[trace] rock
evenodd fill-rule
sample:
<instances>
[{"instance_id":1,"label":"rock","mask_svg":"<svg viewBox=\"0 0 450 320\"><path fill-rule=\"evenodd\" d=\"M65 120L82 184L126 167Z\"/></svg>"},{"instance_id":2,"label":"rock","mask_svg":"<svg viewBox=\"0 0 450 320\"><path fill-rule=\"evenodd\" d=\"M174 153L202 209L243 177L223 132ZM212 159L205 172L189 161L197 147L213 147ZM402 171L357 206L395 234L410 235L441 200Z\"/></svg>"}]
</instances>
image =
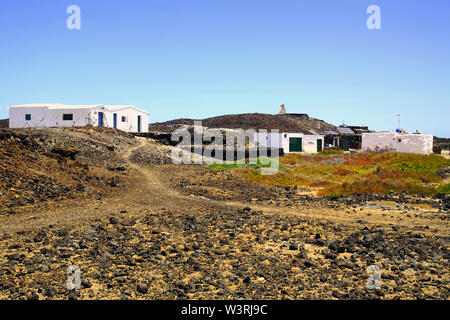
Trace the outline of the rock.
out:
<instances>
[{"instance_id":1,"label":"rock","mask_svg":"<svg viewBox=\"0 0 450 320\"><path fill-rule=\"evenodd\" d=\"M84 279L81 281L81 286L84 288L91 288L92 286L92 285L88 280Z\"/></svg>"},{"instance_id":2,"label":"rock","mask_svg":"<svg viewBox=\"0 0 450 320\"><path fill-rule=\"evenodd\" d=\"M65 158L69 158L73 160L75 160L75 156L78 154L78 150L72 148L58 147L54 147L51 151L52 153L57 154Z\"/></svg>"},{"instance_id":3,"label":"rock","mask_svg":"<svg viewBox=\"0 0 450 320\"><path fill-rule=\"evenodd\" d=\"M448 167L439 168L437 169L436 174L438 176L444 179L446 179L450 177L450 166L446 166Z\"/></svg>"},{"instance_id":4,"label":"rock","mask_svg":"<svg viewBox=\"0 0 450 320\"><path fill-rule=\"evenodd\" d=\"M68 296L68 300L77 300L78 298L77 294L75 292L71 292Z\"/></svg>"},{"instance_id":5,"label":"rock","mask_svg":"<svg viewBox=\"0 0 450 320\"><path fill-rule=\"evenodd\" d=\"M126 296L129 297L131 296L132 292L130 289L123 289L121 293Z\"/></svg>"},{"instance_id":6,"label":"rock","mask_svg":"<svg viewBox=\"0 0 450 320\"><path fill-rule=\"evenodd\" d=\"M249 213L251 210L251 208L249 207L243 207L245 208L238 209L238 210L237 212L241 214Z\"/></svg>"},{"instance_id":7,"label":"rock","mask_svg":"<svg viewBox=\"0 0 450 320\"><path fill-rule=\"evenodd\" d=\"M327 249L324 249L323 248L322 253L326 259L328 259L333 260L337 258L336 254L335 254L331 252Z\"/></svg>"},{"instance_id":8,"label":"rock","mask_svg":"<svg viewBox=\"0 0 450 320\"><path fill-rule=\"evenodd\" d=\"M250 277L247 277L243 279L243 283L245 284L249 284L251 281Z\"/></svg>"},{"instance_id":9,"label":"rock","mask_svg":"<svg viewBox=\"0 0 450 320\"><path fill-rule=\"evenodd\" d=\"M289 250L296 251L294 250L298 250L298 245L296 244L292 244L292 242L289 246Z\"/></svg>"},{"instance_id":10,"label":"rock","mask_svg":"<svg viewBox=\"0 0 450 320\"><path fill-rule=\"evenodd\" d=\"M419 281L427 282L431 281L431 276L429 275L422 275L419 277Z\"/></svg>"},{"instance_id":11,"label":"rock","mask_svg":"<svg viewBox=\"0 0 450 320\"><path fill-rule=\"evenodd\" d=\"M345 248L343 244L340 240L334 240L329 243L328 248L333 251L335 251L339 253L341 253L345 252Z\"/></svg>"},{"instance_id":12,"label":"rock","mask_svg":"<svg viewBox=\"0 0 450 320\"><path fill-rule=\"evenodd\" d=\"M121 165L117 165L115 168L115 171L117 171L121 172L126 171L126 168Z\"/></svg>"},{"instance_id":13,"label":"rock","mask_svg":"<svg viewBox=\"0 0 450 320\"><path fill-rule=\"evenodd\" d=\"M145 294L148 292L148 288L146 284L142 283L138 283L137 285L137 289L136 289L138 293Z\"/></svg>"},{"instance_id":14,"label":"rock","mask_svg":"<svg viewBox=\"0 0 450 320\"><path fill-rule=\"evenodd\" d=\"M47 236L46 232L44 230L40 230L42 231L39 231L37 235L33 238L34 242L40 242L44 240Z\"/></svg>"},{"instance_id":15,"label":"rock","mask_svg":"<svg viewBox=\"0 0 450 320\"><path fill-rule=\"evenodd\" d=\"M113 225L117 224L118 222L118 220L114 217L110 217L109 219L109 223Z\"/></svg>"},{"instance_id":16,"label":"rock","mask_svg":"<svg viewBox=\"0 0 450 320\"><path fill-rule=\"evenodd\" d=\"M108 170L113 171L123 172L127 170L126 169L125 167L121 165L119 165L112 167L108 167Z\"/></svg>"},{"instance_id":17,"label":"rock","mask_svg":"<svg viewBox=\"0 0 450 320\"><path fill-rule=\"evenodd\" d=\"M116 241L114 240L110 240L112 241L109 241L109 245L113 247L118 247L119 245L120 244Z\"/></svg>"},{"instance_id":18,"label":"rock","mask_svg":"<svg viewBox=\"0 0 450 320\"><path fill-rule=\"evenodd\" d=\"M408 269L403 272L408 275L412 276L416 274L415 270L411 268Z\"/></svg>"},{"instance_id":19,"label":"rock","mask_svg":"<svg viewBox=\"0 0 450 320\"><path fill-rule=\"evenodd\" d=\"M97 230L93 229L88 229L86 232L86 234L94 236L98 236L98 234Z\"/></svg>"},{"instance_id":20,"label":"rock","mask_svg":"<svg viewBox=\"0 0 450 320\"><path fill-rule=\"evenodd\" d=\"M50 298L51 298L56 294L56 290L55 288L51 286L47 286L44 291L44 295Z\"/></svg>"},{"instance_id":21,"label":"rock","mask_svg":"<svg viewBox=\"0 0 450 320\"><path fill-rule=\"evenodd\" d=\"M27 300L39 300L39 296L36 292L32 292L27 298Z\"/></svg>"},{"instance_id":22,"label":"rock","mask_svg":"<svg viewBox=\"0 0 450 320\"><path fill-rule=\"evenodd\" d=\"M5 290L8 289L15 287L14 281L13 283L11 280L5 279L0 282L0 288Z\"/></svg>"},{"instance_id":23,"label":"rock","mask_svg":"<svg viewBox=\"0 0 450 320\"><path fill-rule=\"evenodd\" d=\"M48 272L50 269L48 265L44 264L39 264L38 267L39 270L43 272Z\"/></svg>"}]
</instances>

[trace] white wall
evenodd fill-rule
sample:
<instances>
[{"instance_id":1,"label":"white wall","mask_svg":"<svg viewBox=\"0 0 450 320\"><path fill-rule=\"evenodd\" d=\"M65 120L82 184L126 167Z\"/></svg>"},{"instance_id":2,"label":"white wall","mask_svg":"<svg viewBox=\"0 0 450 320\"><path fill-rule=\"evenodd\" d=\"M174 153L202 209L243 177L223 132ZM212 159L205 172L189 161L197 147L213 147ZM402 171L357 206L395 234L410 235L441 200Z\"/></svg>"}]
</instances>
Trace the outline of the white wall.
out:
<instances>
[{"instance_id":1,"label":"white wall","mask_svg":"<svg viewBox=\"0 0 450 320\"><path fill-rule=\"evenodd\" d=\"M45 106L35 106L31 107L10 107L9 124L10 128L39 128L62 127L80 127L90 124L94 126L98 126L98 112L103 112L103 126L113 128L113 114L117 113L117 129L129 132L138 132L138 115L141 115L141 132L148 132L149 117L147 113L139 110L131 106L127 106L122 108L108 108L108 106L94 106L91 108L83 107L85 108L49 108ZM63 114L73 114L73 121L63 121ZM26 122L25 118L25 114L31 114L31 120ZM122 116L126 117L126 121L122 122Z\"/></svg>"},{"instance_id":2,"label":"white wall","mask_svg":"<svg viewBox=\"0 0 450 320\"><path fill-rule=\"evenodd\" d=\"M83 126L89 124L89 109L50 109L47 107L10 107L9 112L9 128L39 128L62 127ZM63 121L63 114L73 114L73 121ZM26 114L31 114L31 120L27 121L25 118Z\"/></svg>"},{"instance_id":3,"label":"white wall","mask_svg":"<svg viewBox=\"0 0 450 320\"><path fill-rule=\"evenodd\" d=\"M132 107L126 107L118 109L114 108L109 109L107 105L102 107L98 107L92 110L90 114L91 123L96 126L99 126L98 119L99 121L98 113L103 111L103 126L105 127L114 128L114 114L117 114L117 129L128 132L138 132L138 116L141 116L141 132L148 132L149 118L148 114L144 112L138 110ZM126 121L122 122L122 117L126 117Z\"/></svg>"},{"instance_id":4,"label":"white wall","mask_svg":"<svg viewBox=\"0 0 450 320\"><path fill-rule=\"evenodd\" d=\"M377 149L386 149L393 152L405 153L428 154L433 153L433 135L429 134L407 134L392 132L384 132L380 133L362 133L362 151L374 151Z\"/></svg>"},{"instance_id":5,"label":"white wall","mask_svg":"<svg viewBox=\"0 0 450 320\"><path fill-rule=\"evenodd\" d=\"M282 146L284 153L289 153L289 139L292 138L302 138L303 141L303 138L304 134L300 133L283 133L281 134L282 138ZM302 145L302 149L303 151L303 147Z\"/></svg>"},{"instance_id":6,"label":"white wall","mask_svg":"<svg viewBox=\"0 0 450 320\"><path fill-rule=\"evenodd\" d=\"M290 153L289 150L289 139L292 138L302 138L302 152L311 153L317 153L317 140L320 139L322 140L322 148L324 148L324 136L322 135L307 135L300 133L283 133L281 134L282 140L282 147L284 151L284 153Z\"/></svg>"},{"instance_id":7,"label":"white wall","mask_svg":"<svg viewBox=\"0 0 450 320\"><path fill-rule=\"evenodd\" d=\"M322 140L322 150L324 147L324 136L318 135L304 135L303 140L303 152L312 153L317 153L317 140Z\"/></svg>"}]
</instances>

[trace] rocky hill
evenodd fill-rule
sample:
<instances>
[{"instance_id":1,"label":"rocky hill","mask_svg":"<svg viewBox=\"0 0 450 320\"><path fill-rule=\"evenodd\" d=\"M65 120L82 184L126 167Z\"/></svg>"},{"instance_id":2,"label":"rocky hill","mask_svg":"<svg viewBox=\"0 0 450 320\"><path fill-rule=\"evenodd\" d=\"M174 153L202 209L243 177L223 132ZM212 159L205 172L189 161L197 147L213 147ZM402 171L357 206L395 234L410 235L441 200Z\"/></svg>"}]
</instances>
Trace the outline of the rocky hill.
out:
<instances>
[{"instance_id":1,"label":"rocky hill","mask_svg":"<svg viewBox=\"0 0 450 320\"><path fill-rule=\"evenodd\" d=\"M117 150L134 142L133 138L124 133L111 129L85 127L85 128L26 130L0 129L0 174L2 178L0 184L0 216L7 214L13 214L45 203L66 201L87 198L95 199L113 193L115 188L122 183L123 177L122 173L115 169L118 155Z\"/></svg>"},{"instance_id":2,"label":"rocky hill","mask_svg":"<svg viewBox=\"0 0 450 320\"><path fill-rule=\"evenodd\" d=\"M9 128L9 119L1 119L0 122L0 128Z\"/></svg>"},{"instance_id":3,"label":"rocky hill","mask_svg":"<svg viewBox=\"0 0 450 320\"><path fill-rule=\"evenodd\" d=\"M332 131L336 130L336 126L325 122L325 121L313 118L305 114L294 114L276 115L256 113L250 113L246 114L239 114L218 116L201 120L204 126L209 128L252 129L258 130L259 129L277 129L283 132L298 132L310 134L314 132L321 133L325 131ZM193 125L195 119L188 119L184 118L158 123L149 124L149 131L171 132L182 125Z\"/></svg>"}]
</instances>

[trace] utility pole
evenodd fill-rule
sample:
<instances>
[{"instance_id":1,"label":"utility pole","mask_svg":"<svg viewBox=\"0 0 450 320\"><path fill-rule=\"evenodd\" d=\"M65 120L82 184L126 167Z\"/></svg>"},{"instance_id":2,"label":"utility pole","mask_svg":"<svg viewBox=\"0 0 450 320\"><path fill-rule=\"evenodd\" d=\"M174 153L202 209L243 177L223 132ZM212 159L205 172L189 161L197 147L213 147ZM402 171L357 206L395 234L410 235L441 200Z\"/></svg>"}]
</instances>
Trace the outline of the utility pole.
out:
<instances>
[{"instance_id":1,"label":"utility pole","mask_svg":"<svg viewBox=\"0 0 450 320\"><path fill-rule=\"evenodd\" d=\"M400 129L400 114L399 114L394 115L398 118L398 129Z\"/></svg>"}]
</instances>

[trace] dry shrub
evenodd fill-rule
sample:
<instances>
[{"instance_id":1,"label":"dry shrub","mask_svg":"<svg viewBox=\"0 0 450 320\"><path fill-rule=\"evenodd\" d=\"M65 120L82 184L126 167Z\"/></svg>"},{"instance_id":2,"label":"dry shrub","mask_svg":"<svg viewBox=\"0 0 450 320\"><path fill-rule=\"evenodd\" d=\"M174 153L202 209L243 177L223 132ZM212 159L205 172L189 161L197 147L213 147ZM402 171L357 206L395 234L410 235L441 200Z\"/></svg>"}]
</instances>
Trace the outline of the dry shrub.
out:
<instances>
[{"instance_id":1,"label":"dry shrub","mask_svg":"<svg viewBox=\"0 0 450 320\"><path fill-rule=\"evenodd\" d=\"M332 172L333 175L344 176L354 175L355 173L356 172L343 168L339 168Z\"/></svg>"},{"instance_id":2,"label":"dry shrub","mask_svg":"<svg viewBox=\"0 0 450 320\"><path fill-rule=\"evenodd\" d=\"M310 182L309 186L312 187L328 187L335 186L335 184L333 182L325 180L316 180L311 182Z\"/></svg>"}]
</instances>

